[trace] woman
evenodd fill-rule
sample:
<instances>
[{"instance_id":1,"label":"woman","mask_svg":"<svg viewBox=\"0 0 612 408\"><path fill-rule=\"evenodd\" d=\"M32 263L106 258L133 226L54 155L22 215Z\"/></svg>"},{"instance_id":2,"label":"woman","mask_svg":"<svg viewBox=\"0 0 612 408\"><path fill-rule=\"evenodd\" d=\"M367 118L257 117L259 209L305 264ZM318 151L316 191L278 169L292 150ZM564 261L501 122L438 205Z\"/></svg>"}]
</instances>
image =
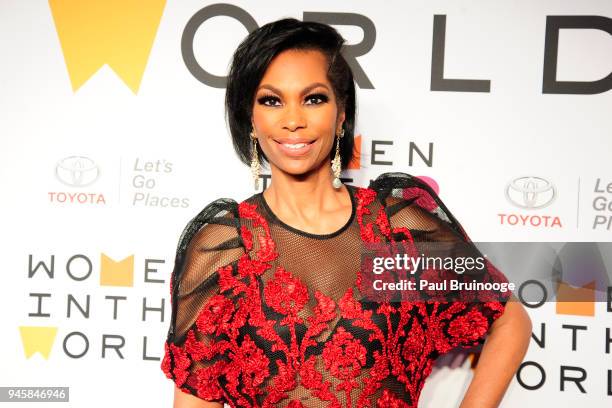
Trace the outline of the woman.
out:
<instances>
[{"instance_id":1,"label":"woman","mask_svg":"<svg viewBox=\"0 0 612 408\"><path fill-rule=\"evenodd\" d=\"M282 406L291 407L417 407L420 391L436 357L456 347L486 343L461 407L497 407L526 351L531 330L530 321L520 303L506 299L457 302L431 297L428 301L372 302L360 292L365 278L360 260L366 243L469 242L466 233L429 186L405 173L384 173L366 188L341 184L339 174L353 155L355 96L352 73L340 52L344 39L332 28L323 24L286 19L267 24L249 35L236 50L228 79L226 105L234 146L243 163L250 164L257 189L260 162L269 163L272 185L238 204L233 199L218 199L207 206L188 224L180 238L171 283L172 318L161 369L175 382L175 407L221 407L223 402L236 407ZM503 281L504 276L489 265L488 280Z\"/></svg>"}]
</instances>

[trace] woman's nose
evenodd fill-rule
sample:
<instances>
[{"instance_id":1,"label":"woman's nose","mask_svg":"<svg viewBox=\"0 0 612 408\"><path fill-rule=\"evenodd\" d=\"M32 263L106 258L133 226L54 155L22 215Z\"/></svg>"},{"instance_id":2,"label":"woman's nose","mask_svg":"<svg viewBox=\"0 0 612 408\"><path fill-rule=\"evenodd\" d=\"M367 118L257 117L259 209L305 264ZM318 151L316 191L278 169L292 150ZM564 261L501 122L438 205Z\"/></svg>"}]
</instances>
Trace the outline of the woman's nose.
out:
<instances>
[{"instance_id":1,"label":"woman's nose","mask_svg":"<svg viewBox=\"0 0 612 408\"><path fill-rule=\"evenodd\" d=\"M305 127L306 121L304 113L300 106L292 105L288 105L284 116L283 127L288 129L290 131L294 131L299 128Z\"/></svg>"}]
</instances>

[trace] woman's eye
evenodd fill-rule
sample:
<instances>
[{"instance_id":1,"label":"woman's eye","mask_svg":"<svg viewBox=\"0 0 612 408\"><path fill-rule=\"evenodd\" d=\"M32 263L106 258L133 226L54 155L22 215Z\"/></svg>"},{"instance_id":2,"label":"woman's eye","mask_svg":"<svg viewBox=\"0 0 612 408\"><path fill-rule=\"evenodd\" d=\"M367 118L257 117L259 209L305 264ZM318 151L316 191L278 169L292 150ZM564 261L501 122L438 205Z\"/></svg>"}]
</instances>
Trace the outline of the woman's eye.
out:
<instances>
[{"instance_id":1,"label":"woman's eye","mask_svg":"<svg viewBox=\"0 0 612 408\"><path fill-rule=\"evenodd\" d=\"M324 103L328 101L328 97L326 95L322 94L312 94L307 97L307 102L309 101L313 101L312 105L313 104L317 104Z\"/></svg>"},{"instance_id":2,"label":"woman's eye","mask_svg":"<svg viewBox=\"0 0 612 408\"><path fill-rule=\"evenodd\" d=\"M280 101L279 100L277 97L271 96L263 96L259 98L258 99L258 103L262 105L271 106L276 106L276 102Z\"/></svg>"},{"instance_id":3,"label":"woman's eye","mask_svg":"<svg viewBox=\"0 0 612 408\"><path fill-rule=\"evenodd\" d=\"M281 102L279 98L275 96L269 95L258 97L257 101L260 105L269 106L280 106ZM327 95L323 94L313 94L306 97L306 103L304 104L311 105L317 105L322 103L326 103L329 99Z\"/></svg>"}]
</instances>

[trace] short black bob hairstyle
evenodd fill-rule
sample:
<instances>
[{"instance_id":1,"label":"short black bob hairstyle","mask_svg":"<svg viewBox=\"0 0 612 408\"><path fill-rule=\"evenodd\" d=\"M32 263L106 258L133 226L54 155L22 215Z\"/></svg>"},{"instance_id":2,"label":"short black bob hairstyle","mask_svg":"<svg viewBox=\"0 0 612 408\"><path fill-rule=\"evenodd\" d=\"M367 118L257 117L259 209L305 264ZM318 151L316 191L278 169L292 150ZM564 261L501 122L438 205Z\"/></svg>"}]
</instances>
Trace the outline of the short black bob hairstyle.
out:
<instances>
[{"instance_id":1,"label":"short black bob hairstyle","mask_svg":"<svg viewBox=\"0 0 612 408\"><path fill-rule=\"evenodd\" d=\"M322 23L285 18L267 24L252 32L240 43L233 56L226 86L225 109L234 148L243 163L250 165L252 152L250 134L252 127L252 111L255 92L267 68L274 57L286 50L296 49L321 51L326 57L328 62L328 78L335 94L339 112L344 108L345 118L343 125L344 135L340 140L340 150L342 169L346 168L353 155L354 143L354 126L356 105L354 80L352 72L341 52L345 39L332 27ZM268 161L258 143L257 148L260 157ZM331 148L330 159L335 155L335 148Z\"/></svg>"}]
</instances>

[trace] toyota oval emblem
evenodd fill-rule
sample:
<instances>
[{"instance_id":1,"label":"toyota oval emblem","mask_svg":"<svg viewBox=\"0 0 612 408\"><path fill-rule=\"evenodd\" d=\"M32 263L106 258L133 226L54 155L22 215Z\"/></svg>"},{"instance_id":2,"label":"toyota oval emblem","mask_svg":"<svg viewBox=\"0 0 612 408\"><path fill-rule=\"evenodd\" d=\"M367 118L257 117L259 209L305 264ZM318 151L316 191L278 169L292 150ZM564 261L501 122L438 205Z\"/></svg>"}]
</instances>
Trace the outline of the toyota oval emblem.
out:
<instances>
[{"instance_id":1,"label":"toyota oval emblem","mask_svg":"<svg viewBox=\"0 0 612 408\"><path fill-rule=\"evenodd\" d=\"M508 201L518 207L526 209L536 209L543 208L551 204L556 199L556 190L553 184L544 178L533 176L523 176L514 179L508 183L505 189L505 194Z\"/></svg>"},{"instance_id":2,"label":"toyota oval emblem","mask_svg":"<svg viewBox=\"0 0 612 408\"><path fill-rule=\"evenodd\" d=\"M55 173L58 180L64 184L73 187L84 187L92 184L99 178L100 170L97 164L90 158L82 156L70 156L61 160L56 164Z\"/></svg>"}]
</instances>

